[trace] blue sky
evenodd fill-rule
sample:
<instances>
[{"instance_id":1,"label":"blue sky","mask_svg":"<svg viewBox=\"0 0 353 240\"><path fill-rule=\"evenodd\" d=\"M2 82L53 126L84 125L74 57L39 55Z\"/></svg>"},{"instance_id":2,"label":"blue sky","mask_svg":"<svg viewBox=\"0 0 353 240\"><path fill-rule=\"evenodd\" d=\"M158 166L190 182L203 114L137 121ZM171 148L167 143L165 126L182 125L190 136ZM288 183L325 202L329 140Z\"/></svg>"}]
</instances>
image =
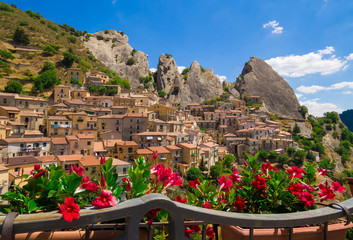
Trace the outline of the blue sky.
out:
<instances>
[{"instance_id":1,"label":"blue sky","mask_svg":"<svg viewBox=\"0 0 353 240\"><path fill-rule=\"evenodd\" d=\"M235 81L247 60L252 56L264 59L286 79L297 94L299 101L308 107L311 114L320 115L327 111L340 111L353 108L353 30L353 0L298 0L294 1L280 0L240 0L236 1L228 0L173 0L155 0L149 1L143 0L61 1L55 1L55 5L47 1L15 1L5 1L15 4L23 10L30 9L41 14L46 18L60 24L66 23L80 30L86 30L91 33L107 29L123 30L129 37L131 46L149 55L150 68L157 68L159 55L163 53L172 54L178 65L188 67L195 59L205 68L212 68L214 72L231 82Z\"/></svg>"}]
</instances>

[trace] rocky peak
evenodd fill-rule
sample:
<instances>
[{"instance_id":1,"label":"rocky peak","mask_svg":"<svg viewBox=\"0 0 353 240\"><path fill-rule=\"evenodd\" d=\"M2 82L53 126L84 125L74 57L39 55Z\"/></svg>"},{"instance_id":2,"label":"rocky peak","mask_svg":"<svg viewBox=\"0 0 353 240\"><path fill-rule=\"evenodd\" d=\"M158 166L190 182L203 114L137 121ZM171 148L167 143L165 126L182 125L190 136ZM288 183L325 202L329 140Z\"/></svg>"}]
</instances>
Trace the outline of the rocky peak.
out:
<instances>
[{"instance_id":1,"label":"rocky peak","mask_svg":"<svg viewBox=\"0 0 353 240\"><path fill-rule=\"evenodd\" d=\"M178 85L180 85L181 79L181 77L178 71L178 67L173 57L169 55L163 54L161 54L159 60L158 66L156 74L157 84L158 90L167 92L168 93L172 90L173 86Z\"/></svg>"},{"instance_id":2,"label":"rocky peak","mask_svg":"<svg viewBox=\"0 0 353 240\"><path fill-rule=\"evenodd\" d=\"M147 58L147 55L140 51L133 51L133 48L128 44L129 38L124 33L113 30L105 30L92 34L88 41L84 41L84 45L89 48L94 56L102 62L109 68L117 72L121 78L128 78L132 87L137 87L139 84L139 78L144 77L148 75L148 70L149 66ZM97 37L102 36L104 40L98 40Z\"/></svg>"},{"instance_id":3,"label":"rocky peak","mask_svg":"<svg viewBox=\"0 0 353 240\"><path fill-rule=\"evenodd\" d=\"M299 111L300 105L293 90L287 82L263 60L262 60L253 56L245 65L241 74L236 81L235 88L243 98L247 94L254 96L260 96L264 103L265 108L270 112L275 113L283 117L298 119L302 119L302 116Z\"/></svg>"}]
</instances>

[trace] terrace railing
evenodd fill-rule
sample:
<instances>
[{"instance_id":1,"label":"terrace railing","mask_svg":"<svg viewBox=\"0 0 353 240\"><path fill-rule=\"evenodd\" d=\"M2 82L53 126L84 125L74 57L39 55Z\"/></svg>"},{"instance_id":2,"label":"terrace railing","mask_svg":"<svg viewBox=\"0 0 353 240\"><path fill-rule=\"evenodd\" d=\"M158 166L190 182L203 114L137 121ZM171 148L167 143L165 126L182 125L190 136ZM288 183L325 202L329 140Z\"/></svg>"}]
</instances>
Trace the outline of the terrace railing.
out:
<instances>
[{"instance_id":1,"label":"terrace railing","mask_svg":"<svg viewBox=\"0 0 353 240\"><path fill-rule=\"evenodd\" d=\"M164 209L169 212L169 223L165 223L169 226L169 239L174 240L186 239L184 232L184 226L191 224L183 221L185 218L197 220L201 222L191 223L194 225L203 224L205 227L207 224L222 225L230 225L241 226L249 229L249 239L253 239L255 228L289 228L289 239L293 239L293 228L306 225L324 223L324 230L323 239L327 239L328 222L343 217L347 217L347 223L349 223L353 209L353 199L347 200L339 204L335 204L330 207L326 207L304 212L281 214L252 214L225 212L206 209L179 203L171 200L165 196L158 194L149 194L139 198L130 200L120 203L114 207L103 209L96 209L92 207L81 210L81 214L80 219L76 220L69 224L61 218L61 215L55 212L20 215L13 213L0 217L1 229L1 239L11 239L15 233L28 233L40 231L49 231L67 229L71 229L79 227L89 226L96 223L107 222L119 219L125 219L124 230L124 234L116 239L139 240L139 229L141 221L145 214L153 209ZM205 231L203 231L203 239L205 239ZM158 225L163 225L163 223L155 223ZM101 227L105 227L103 223Z\"/></svg>"}]
</instances>

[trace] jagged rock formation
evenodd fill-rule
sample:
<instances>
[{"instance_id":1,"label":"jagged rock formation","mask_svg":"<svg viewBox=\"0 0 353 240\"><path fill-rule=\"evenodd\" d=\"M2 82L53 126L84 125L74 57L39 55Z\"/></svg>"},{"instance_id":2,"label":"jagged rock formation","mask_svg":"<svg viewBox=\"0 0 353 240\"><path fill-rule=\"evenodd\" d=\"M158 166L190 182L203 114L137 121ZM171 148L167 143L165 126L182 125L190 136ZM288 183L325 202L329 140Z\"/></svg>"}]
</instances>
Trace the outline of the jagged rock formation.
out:
<instances>
[{"instance_id":1,"label":"jagged rock formation","mask_svg":"<svg viewBox=\"0 0 353 240\"><path fill-rule=\"evenodd\" d=\"M183 75L179 74L177 66L174 59L169 55L162 54L160 57L157 71L155 75L155 79L159 91L163 91L170 95L168 100L172 101L179 102L183 108L187 104L196 102L200 103L206 100L214 98L222 94L223 90L222 85L218 77L214 74L212 69L203 69L198 62L194 61L187 73Z\"/></svg>"},{"instance_id":2,"label":"jagged rock formation","mask_svg":"<svg viewBox=\"0 0 353 240\"><path fill-rule=\"evenodd\" d=\"M296 119L302 119L302 116L299 111L300 105L293 90L287 82L264 61L253 56L245 65L241 74L236 81L235 88L241 95L243 97L247 94L254 96L260 96L263 100L266 109L270 112L278 114L279 116Z\"/></svg>"},{"instance_id":3,"label":"jagged rock formation","mask_svg":"<svg viewBox=\"0 0 353 240\"><path fill-rule=\"evenodd\" d=\"M114 30L108 30L104 31L101 31L91 35L88 41L84 41L84 45L89 48L94 56L102 62L108 67L118 73L120 77L124 78L128 78L132 87L136 87L140 84L139 79L141 76L144 77L148 75L149 64L147 59L147 55L140 51L134 52L132 47L128 44L128 37L122 33L118 32ZM96 36L101 36L105 39L99 41ZM132 58L134 59L134 63L132 65L133 60L128 60Z\"/></svg>"},{"instance_id":4,"label":"jagged rock formation","mask_svg":"<svg viewBox=\"0 0 353 240\"><path fill-rule=\"evenodd\" d=\"M240 98L240 95L238 91L234 88L233 84L225 80L224 80L222 84L224 86L228 87L228 91L232 96L236 98Z\"/></svg>"}]
</instances>

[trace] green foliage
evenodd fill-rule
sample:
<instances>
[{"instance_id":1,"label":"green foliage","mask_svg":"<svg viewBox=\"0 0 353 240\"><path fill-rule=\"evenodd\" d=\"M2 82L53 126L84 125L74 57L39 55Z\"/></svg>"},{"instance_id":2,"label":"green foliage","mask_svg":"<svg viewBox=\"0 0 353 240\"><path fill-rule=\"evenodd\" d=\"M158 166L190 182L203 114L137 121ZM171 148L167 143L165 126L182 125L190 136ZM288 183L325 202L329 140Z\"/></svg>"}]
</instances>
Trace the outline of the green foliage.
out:
<instances>
[{"instance_id":1,"label":"green foliage","mask_svg":"<svg viewBox=\"0 0 353 240\"><path fill-rule=\"evenodd\" d=\"M47 26L49 26L47 27L56 32L59 30L57 26L54 25L50 22L49 21Z\"/></svg>"},{"instance_id":2,"label":"green foliage","mask_svg":"<svg viewBox=\"0 0 353 240\"><path fill-rule=\"evenodd\" d=\"M353 144L353 133L351 132L346 128L342 128L341 131L341 141L347 140L348 141Z\"/></svg>"},{"instance_id":3,"label":"green foliage","mask_svg":"<svg viewBox=\"0 0 353 240\"><path fill-rule=\"evenodd\" d=\"M184 70L183 68L182 75L185 75L189 73L190 69L189 68L185 68Z\"/></svg>"},{"instance_id":4,"label":"green foliage","mask_svg":"<svg viewBox=\"0 0 353 240\"><path fill-rule=\"evenodd\" d=\"M18 27L15 31L15 33L13 35L12 39L14 43L19 44L28 45L30 43L29 36L29 35L25 33L25 32L22 28Z\"/></svg>"},{"instance_id":5,"label":"green foliage","mask_svg":"<svg viewBox=\"0 0 353 240\"><path fill-rule=\"evenodd\" d=\"M88 32L84 31L81 31L77 30L73 27L70 26L66 24L61 24L63 25L58 25L62 28L67 32L68 32L72 35L76 36L77 37L85 35Z\"/></svg>"},{"instance_id":6,"label":"green foliage","mask_svg":"<svg viewBox=\"0 0 353 240\"><path fill-rule=\"evenodd\" d=\"M104 37L100 35L98 35L96 36L97 40L104 40Z\"/></svg>"},{"instance_id":7,"label":"green foliage","mask_svg":"<svg viewBox=\"0 0 353 240\"><path fill-rule=\"evenodd\" d=\"M169 58L173 56L170 54L165 54L166 58Z\"/></svg>"},{"instance_id":8,"label":"green foliage","mask_svg":"<svg viewBox=\"0 0 353 240\"><path fill-rule=\"evenodd\" d=\"M229 87L225 85L223 85L223 90L227 92L229 91Z\"/></svg>"},{"instance_id":9,"label":"green foliage","mask_svg":"<svg viewBox=\"0 0 353 240\"><path fill-rule=\"evenodd\" d=\"M48 89L60 83L59 79L58 81L56 70L48 70L39 75L34 79L33 84L32 91L34 92L36 91L43 92L44 89Z\"/></svg>"},{"instance_id":10,"label":"green foliage","mask_svg":"<svg viewBox=\"0 0 353 240\"><path fill-rule=\"evenodd\" d=\"M205 163L203 158L202 158L198 167L201 171L207 171L208 170Z\"/></svg>"},{"instance_id":11,"label":"green foliage","mask_svg":"<svg viewBox=\"0 0 353 240\"><path fill-rule=\"evenodd\" d=\"M232 169L235 162L236 162L236 158L235 156L231 154L228 154L224 156L223 162L222 164L224 169Z\"/></svg>"},{"instance_id":12,"label":"green foliage","mask_svg":"<svg viewBox=\"0 0 353 240\"><path fill-rule=\"evenodd\" d=\"M9 81L5 87L5 89L4 87L5 92L10 93L21 93L23 90L23 86L20 82L14 81Z\"/></svg>"},{"instance_id":13,"label":"green foliage","mask_svg":"<svg viewBox=\"0 0 353 240\"><path fill-rule=\"evenodd\" d=\"M66 39L68 39L68 41L75 44L77 40L76 37L72 36L70 36Z\"/></svg>"},{"instance_id":14,"label":"green foliage","mask_svg":"<svg viewBox=\"0 0 353 240\"><path fill-rule=\"evenodd\" d=\"M259 156L263 161L267 160L269 156L269 152L265 150L260 150L259 152Z\"/></svg>"},{"instance_id":15,"label":"green foliage","mask_svg":"<svg viewBox=\"0 0 353 240\"><path fill-rule=\"evenodd\" d=\"M324 158L326 159L321 160L318 164L320 168L328 170L333 170L335 167L335 163L330 160L329 158Z\"/></svg>"},{"instance_id":16,"label":"green foliage","mask_svg":"<svg viewBox=\"0 0 353 240\"><path fill-rule=\"evenodd\" d=\"M115 77L110 81L106 84L113 85L119 85L123 88L128 89L132 88L131 87L128 79L126 78L123 79L118 76Z\"/></svg>"},{"instance_id":17,"label":"green foliage","mask_svg":"<svg viewBox=\"0 0 353 240\"><path fill-rule=\"evenodd\" d=\"M76 60L77 61L78 61L78 57L75 55L67 51L66 51L62 53L64 57L64 60L63 58L62 62L66 68L70 68Z\"/></svg>"},{"instance_id":18,"label":"green foliage","mask_svg":"<svg viewBox=\"0 0 353 240\"><path fill-rule=\"evenodd\" d=\"M130 56L134 56L134 55L137 51L134 49L133 49L130 54L132 55Z\"/></svg>"},{"instance_id":19,"label":"green foliage","mask_svg":"<svg viewBox=\"0 0 353 240\"><path fill-rule=\"evenodd\" d=\"M103 86L101 87L99 87L98 90L99 93L104 94L107 92L107 88Z\"/></svg>"},{"instance_id":20,"label":"green foliage","mask_svg":"<svg viewBox=\"0 0 353 240\"><path fill-rule=\"evenodd\" d=\"M11 7L7 4L3 2L0 2L0 11L4 11L13 12L14 10L10 8Z\"/></svg>"},{"instance_id":21,"label":"green foliage","mask_svg":"<svg viewBox=\"0 0 353 240\"><path fill-rule=\"evenodd\" d=\"M135 59L132 57L131 57L127 60L126 64L130 66L134 64L135 63Z\"/></svg>"},{"instance_id":22,"label":"green foliage","mask_svg":"<svg viewBox=\"0 0 353 240\"><path fill-rule=\"evenodd\" d=\"M10 6L14 8L17 8L17 5L15 3L11 3L11 5Z\"/></svg>"},{"instance_id":23,"label":"green foliage","mask_svg":"<svg viewBox=\"0 0 353 240\"><path fill-rule=\"evenodd\" d=\"M165 98L164 97L166 96L166 92L162 91L158 91L158 93L159 97Z\"/></svg>"},{"instance_id":24,"label":"green foliage","mask_svg":"<svg viewBox=\"0 0 353 240\"><path fill-rule=\"evenodd\" d=\"M26 13L31 17L35 19L41 19L41 14L40 16L39 12L35 13L34 12L30 10L26 10L25 13Z\"/></svg>"},{"instance_id":25,"label":"green foliage","mask_svg":"<svg viewBox=\"0 0 353 240\"><path fill-rule=\"evenodd\" d=\"M84 85L82 83L79 79L73 78L71 79L70 80L71 85L72 84L76 84L82 86Z\"/></svg>"},{"instance_id":26,"label":"green foliage","mask_svg":"<svg viewBox=\"0 0 353 240\"><path fill-rule=\"evenodd\" d=\"M196 180L197 178L202 179L203 179L203 175L200 169L198 168L197 168L192 167L187 170L186 175L187 180Z\"/></svg>"},{"instance_id":27,"label":"green foliage","mask_svg":"<svg viewBox=\"0 0 353 240\"><path fill-rule=\"evenodd\" d=\"M284 164L288 164L289 160L289 157L286 155L279 155L277 158L278 162L283 166Z\"/></svg>"},{"instance_id":28,"label":"green foliage","mask_svg":"<svg viewBox=\"0 0 353 240\"><path fill-rule=\"evenodd\" d=\"M338 114L334 112L328 112L324 113L324 115L326 120L331 120L330 123L338 123L339 119Z\"/></svg>"},{"instance_id":29,"label":"green foliage","mask_svg":"<svg viewBox=\"0 0 353 240\"><path fill-rule=\"evenodd\" d=\"M27 21L24 20L20 22L20 26L28 26L29 25Z\"/></svg>"},{"instance_id":30,"label":"green foliage","mask_svg":"<svg viewBox=\"0 0 353 240\"><path fill-rule=\"evenodd\" d=\"M298 135L301 131L300 127L297 125L297 124L296 122L293 128L292 132L294 135Z\"/></svg>"},{"instance_id":31,"label":"green foliage","mask_svg":"<svg viewBox=\"0 0 353 240\"><path fill-rule=\"evenodd\" d=\"M305 117L308 112L308 108L306 106L302 105L301 107L300 105L300 112L302 115L304 119Z\"/></svg>"},{"instance_id":32,"label":"green foliage","mask_svg":"<svg viewBox=\"0 0 353 240\"><path fill-rule=\"evenodd\" d=\"M54 44L49 44L45 45L42 49L43 49L43 55L46 56L53 56L53 55L58 53L58 52L61 47L60 45Z\"/></svg>"},{"instance_id":33,"label":"green foliage","mask_svg":"<svg viewBox=\"0 0 353 240\"><path fill-rule=\"evenodd\" d=\"M49 70L56 70L56 68L55 64L49 61L45 61L41 70L41 74L42 73Z\"/></svg>"},{"instance_id":34,"label":"green foliage","mask_svg":"<svg viewBox=\"0 0 353 240\"><path fill-rule=\"evenodd\" d=\"M13 60L15 58L11 52L4 50L0 49L0 59L4 61L7 61L8 59Z\"/></svg>"}]
</instances>

